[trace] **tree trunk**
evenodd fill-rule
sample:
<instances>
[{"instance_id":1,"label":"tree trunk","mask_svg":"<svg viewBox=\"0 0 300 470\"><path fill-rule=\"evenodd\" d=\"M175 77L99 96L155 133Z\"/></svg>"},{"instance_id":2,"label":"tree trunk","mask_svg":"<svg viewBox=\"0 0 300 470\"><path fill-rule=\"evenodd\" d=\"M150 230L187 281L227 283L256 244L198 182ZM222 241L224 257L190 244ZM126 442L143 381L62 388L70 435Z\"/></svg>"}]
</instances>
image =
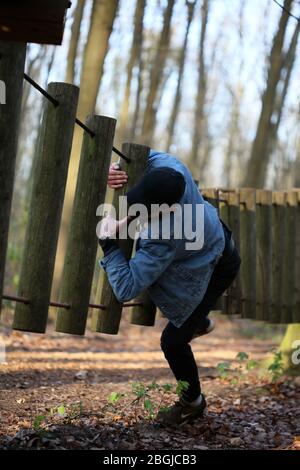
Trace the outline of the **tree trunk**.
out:
<instances>
[{"instance_id":1,"label":"tree trunk","mask_svg":"<svg viewBox=\"0 0 300 470\"><path fill-rule=\"evenodd\" d=\"M116 14L119 0L94 0L92 10L90 27L84 54L81 74L79 102L78 106L77 117L84 122L87 115L94 113L95 106L99 88L103 74L104 61L107 53L109 40ZM61 277L67 240L69 223L71 216L76 182L78 170L80 151L82 139L82 130L75 125L70 163L61 226L56 259L56 263L53 282L53 297L57 297L59 285Z\"/></svg>"},{"instance_id":2,"label":"tree trunk","mask_svg":"<svg viewBox=\"0 0 300 470\"><path fill-rule=\"evenodd\" d=\"M0 210L0 313L1 309L2 294L4 282L5 263L7 252L9 224L13 192L15 172L15 164L17 152L19 124L22 99L24 66L26 53L26 43L5 42L0 41L0 73L1 83L4 83L4 100L0 106L0 140L1 144L0 149Z\"/></svg>"},{"instance_id":3,"label":"tree trunk","mask_svg":"<svg viewBox=\"0 0 300 470\"><path fill-rule=\"evenodd\" d=\"M300 188L300 134L299 132L298 139L296 153L296 160L294 166L294 185L296 188ZM298 114L300 119L300 107L299 109L299 113Z\"/></svg>"},{"instance_id":4,"label":"tree trunk","mask_svg":"<svg viewBox=\"0 0 300 470\"><path fill-rule=\"evenodd\" d=\"M284 362L285 368L291 370L296 371L297 367L297 364L293 364L292 359L292 355L295 350L293 347L293 342L298 340L300 340L300 324L292 324L287 327L285 335L281 343L280 348L281 353L282 351ZM295 187L300 188L300 136L298 140L297 155L295 164L294 179ZM299 364L298 366L298 374L299 372ZM300 115L300 108L299 110L299 117Z\"/></svg>"},{"instance_id":5,"label":"tree trunk","mask_svg":"<svg viewBox=\"0 0 300 470\"><path fill-rule=\"evenodd\" d=\"M141 95L143 87L143 82L144 62L143 57L142 52L142 50L138 61L138 74L137 87L135 99L135 107L133 115L132 120L130 131L128 139L129 142L134 142L136 139L138 122L140 114Z\"/></svg>"},{"instance_id":6,"label":"tree trunk","mask_svg":"<svg viewBox=\"0 0 300 470\"><path fill-rule=\"evenodd\" d=\"M119 142L122 143L126 141L129 136L129 104L131 85L133 73L134 66L139 62L141 54L142 49L143 33L143 22L146 4L146 0L137 0L136 5L134 21L134 30L129 61L127 67L127 79L125 89L125 93L124 98L122 104L120 115L120 121L118 137Z\"/></svg>"},{"instance_id":7,"label":"tree trunk","mask_svg":"<svg viewBox=\"0 0 300 470\"><path fill-rule=\"evenodd\" d=\"M74 83L75 64L76 56L77 55L78 43L80 35L80 30L83 13L85 4L85 0L78 0L74 11L73 18L73 22L71 30L71 34L68 51L67 60L67 67L66 72L65 81L69 83Z\"/></svg>"},{"instance_id":8,"label":"tree trunk","mask_svg":"<svg viewBox=\"0 0 300 470\"><path fill-rule=\"evenodd\" d=\"M272 133L272 118L275 110L278 85L280 81L282 72L284 65L284 56L283 47L289 19L289 15L283 10L281 16L279 23L278 29L274 37L271 51L269 59L269 66L267 84L262 99L262 107L257 129L246 171L244 181L244 186L259 187L263 187L267 172L270 155L269 151L270 147L270 137ZM285 0L284 5L285 9L290 10L292 6L293 0Z\"/></svg>"},{"instance_id":9,"label":"tree trunk","mask_svg":"<svg viewBox=\"0 0 300 470\"><path fill-rule=\"evenodd\" d=\"M166 148L169 152L171 146L175 127L180 106L181 98L181 86L183 75L187 48L188 38L190 28L193 17L196 1L192 2L186 0L186 4L188 11L186 28L184 42L179 56L178 65L178 75L177 86L173 104L173 107L168 128L168 138Z\"/></svg>"},{"instance_id":10,"label":"tree trunk","mask_svg":"<svg viewBox=\"0 0 300 470\"><path fill-rule=\"evenodd\" d=\"M158 44L157 51L152 68L150 79L150 83L143 123L142 127L141 138L144 144L151 146L151 142L153 137L155 126L155 119L157 110L156 107L156 100L160 86L167 57L170 41L171 20L174 6L175 0L169 0L164 13L163 27Z\"/></svg>"},{"instance_id":11,"label":"tree trunk","mask_svg":"<svg viewBox=\"0 0 300 470\"><path fill-rule=\"evenodd\" d=\"M299 374L300 370L300 366L296 362L293 353L298 349L299 351L299 345L293 344L297 341L300 342L300 324L292 324L288 326L285 335L281 343L279 350L282 352L284 365L285 370L289 370L291 372L295 372ZM298 353L298 360L300 356Z\"/></svg>"},{"instance_id":12,"label":"tree trunk","mask_svg":"<svg viewBox=\"0 0 300 470\"><path fill-rule=\"evenodd\" d=\"M238 146L238 141L240 133L240 104L242 93L242 88L243 87L239 86L237 91L231 91L232 99L232 103L230 119L228 127L228 141L227 146L225 151L224 172L224 181L223 186L229 188L233 186L234 180L233 182L234 176L233 174L234 170L233 159L236 155Z\"/></svg>"},{"instance_id":13,"label":"tree trunk","mask_svg":"<svg viewBox=\"0 0 300 470\"><path fill-rule=\"evenodd\" d=\"M270 157L270 152L276 140L278 128L280 123L283 104L286 96L292 70L299 32L299 24L297 24L290 46L289 50L286 56L287 62L284 62L283 46L289 18L289 15L283 11L280 20L278 30L274 38L273 44L270 56L270 63L268 75L267 85L263 96L261 113L255 139L252 148L251 156L248 165L244 182L245 185L260 187L264 185ZM286 333L279 348L283 354L285 368L288 369L295 367L291 361L293 351L292 346L294 340L300 338L300 325L294 324L288 326ZM283 69L287 65L285 81L282 94L278 97L277 90ZM285 0L284 5L286 9L290 10L292 6L293 0ZM272 117L277 110L277 119L272 126Z\"/></svg>"},{"instance_id":14,"label":"tree trunk","mask_svg":"<svg viewBox=\"0 0 300 470\"><path fill-rule=\"evenodd\" d=\"M206 38L209 10L209 0L203 0L201 12L202 19L201 20L201 28L199 50L198 79L198 84L194 122L194 126L192 142L192 147L189 162L190 167L196 179L201 175L202 179L203 162L200 161L204 158L203 152L201 156L200 147L203 147L202 142L204 137L206 124L205 113L205 108L207 88L207 76L205 60L205 52Z\"/></svg>"},{"instance_id":15,"label":"tree trunk","mask_svg":"<svg viewBox=\"0 0 300 470\"><path fill-rule=\"evenodd\" d=\"M282 90L278 95L276 100L274 113L276 117L275 124L271 125L271 130L269 146L269 154L271 155L276 145L278 134L279 127L280 125L284 107L285 100L287 95L292 74L293 68L295 61L298 42L300 30L300 22L297 22L287 53L285 55L283 73L284 74Z\"/></svg>"}]
</instances>

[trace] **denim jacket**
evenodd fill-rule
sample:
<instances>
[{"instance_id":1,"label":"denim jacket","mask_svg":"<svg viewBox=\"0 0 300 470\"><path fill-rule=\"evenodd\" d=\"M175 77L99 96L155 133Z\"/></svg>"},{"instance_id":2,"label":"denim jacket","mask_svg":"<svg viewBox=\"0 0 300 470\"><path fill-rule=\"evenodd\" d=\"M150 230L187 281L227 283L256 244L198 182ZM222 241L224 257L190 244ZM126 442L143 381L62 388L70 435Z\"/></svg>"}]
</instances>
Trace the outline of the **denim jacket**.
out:
<instances>
[{"instance_id":1,"label":"denim jacket","mask_svg":"<svg viewBox=\"0 0 300 470\"><path fill-rule=\"evenodd\" d=\"M186 249L186 240L184 233L180 239L175 238L171 229L171 237L164 238L161 233L155 239L144 237L142 231L137 241L135 256L128 262L119 248L109 253L101 259L100 264L105 270L115 295L120 302L125 302L137 297L146 290L152 300L165 316L169 320L177 327L181 326L201 301L205 293L214 268L221 256L225 245L224 232L216 209L203 198L188 168L176 158L170 154L156 151L151 149L146 172L159 167L170 167L182 173L186 181L185 191L179 203L180 205L191 204L193 208L198 204L204 205L204 243L200 249ZM195 210L191 212L191 222L194 227Z\"/></svg>"}]
</instances>

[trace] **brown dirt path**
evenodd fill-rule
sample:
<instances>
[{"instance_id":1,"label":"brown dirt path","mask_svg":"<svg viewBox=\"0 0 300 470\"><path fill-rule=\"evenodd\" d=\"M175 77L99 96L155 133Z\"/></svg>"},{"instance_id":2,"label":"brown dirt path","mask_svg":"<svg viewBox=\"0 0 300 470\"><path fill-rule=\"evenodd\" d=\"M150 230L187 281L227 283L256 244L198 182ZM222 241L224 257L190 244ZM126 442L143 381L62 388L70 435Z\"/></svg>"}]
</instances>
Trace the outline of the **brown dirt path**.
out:
<instances>
[{"instance_id":1,"label":"brown dirt path","mask_svg":"<svg viewBox=\"0 0 300 470\"><path fill-rule=\"evenodd\" d=\"M154 380L159 384L176 383L160 348L160 335L167 319L158 317L154 328L141 327L129 324L127 312L122 320L119 334L115 336L89 333L84 338L55 333L51 325L46 335L39 335L13 332L4 327L3 334L7 351L7 363L0 365L0 448L115 449L187 449L208 448L299 449L299 379L281 380L277 387L255 370L248 374L229 373L227 377L222 379L216 367L217 363L228 361L234 369L238 364L236 358L237 352L244 351L254 360L261 360L276 346L273 341L248 339L238 334L240 323L215 314L217 327L215 331L206 337L193 341L193 348L199 367L203 390L206 395L209 407L206 417L192 425L186 424L175 430L162 429L149 420L142 406L132 404L131 383L137 381L148 384ZM157 392L151 392L151 401L169 406L176 398L175 392L162 396ZM120 400L114 407L107 404L107 397L111 392L131 393ZM65 407L65 415L50 414L50 410L61 405ZM34 428L33 423L42 416L41 425Z\"/></svg>"}]
</instances>

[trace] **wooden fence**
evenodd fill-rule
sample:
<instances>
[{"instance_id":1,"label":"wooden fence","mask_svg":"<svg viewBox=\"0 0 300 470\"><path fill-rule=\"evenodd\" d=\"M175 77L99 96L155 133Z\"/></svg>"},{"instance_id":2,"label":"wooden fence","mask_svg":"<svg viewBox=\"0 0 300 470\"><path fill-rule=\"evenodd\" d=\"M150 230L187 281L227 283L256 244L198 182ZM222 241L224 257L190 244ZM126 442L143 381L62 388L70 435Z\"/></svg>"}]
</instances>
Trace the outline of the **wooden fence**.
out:
<instances>
[{"instance_id":1,"label":"wooden fence","mask_svg":"<svg viewBox=\"0 0 300 470\"><path fill-rule=\"evenodd\" d=\"M64 83L50 83L45 91L24 73L25 47L17 45L15 51L0 43L0 76L6 76L8 84L7 105L0 107L1 138L0 197L1 230L0 238L0 298L16 302L13 329L41 333L46 331L49 306L58 308L56 331L84 335L89 309L93 309L92 330L112 334L118 333L123 306L116 299L105 275L97 296L99 304L91 302L91 290L97 253L96 227L97 223L96 208L105 201L108 170L113 150L119 154L121 164L128 174L128 184L115 192L113 202L117 205L118 197L135 184L146 169L149 147L126 142L120 151L113 146L116 123L115 119L104 116L88 116L84 124L76 118L76 113L79 91L76 86ZM244 188L237 190L206 189L201 192L209 202L218 208L221 217L232 229L242 260L241 270L237 279L221 299L218 308L227 314L240 314L245 318L277 323L300 322L300 189L277 192ZM29 215L17 295L2 292L10 208L14 179L14 166L23 77L45 96L43 113L34 160L34 167ZM74 125L80 125L84 131L72 216L61 284L59 300L51 300L50 296L59 231L73 135ZM131 323L153 327L157 310L145 292L141 297L124 305L131 308ZM127 258L132 256L133 243L131 239L120 241Z\"/></svg>"},{"instance_id":2,"label":"wooden fence","mask_svg":"<svg viewBox=\"0 0 300 470\"><path fill-rule=\"evenodd\" d=\"M219 307L225 314L239 314L243 317L273 323L300 323L300 189L285 191L256 190L252 188L243 188L238 190L206 189L201 191L204 197L218 209L220 216L231 228L242 260L240 272L237 278L222 298Z\"/></svg>"}]
</instances>

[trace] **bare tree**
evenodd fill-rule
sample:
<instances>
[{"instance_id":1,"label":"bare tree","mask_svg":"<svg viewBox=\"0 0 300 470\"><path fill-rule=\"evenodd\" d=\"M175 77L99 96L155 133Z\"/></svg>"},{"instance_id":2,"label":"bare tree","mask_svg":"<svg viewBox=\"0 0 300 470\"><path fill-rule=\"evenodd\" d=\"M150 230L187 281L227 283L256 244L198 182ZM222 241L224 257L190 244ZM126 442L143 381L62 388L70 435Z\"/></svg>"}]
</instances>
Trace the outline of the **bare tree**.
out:
<instances>
[{"instance_id":1,"label":"bare tree","mask_svg":"<svg viewBox=\"0 0 300 470\"><path fill-rule=\"evenodd\" d=\"M168 0L168 2L164 12L163 27L160 37L154 61L151 72L149 90L147 98L146 107L144 113L141 136L141 139L145 144L150 145L154 134L156 111L157 109L156 104L156 100L160 85L168 53L170 41L171 20L174 7L175 0Z\"/></svg>"},{"instance_id":2,"label":"bare tree","mask_svg":"<svg viewBox=\"0 0 300 470\"><path fill-rule=\"evenodd\" d=\"M227 145L225 150L224 169L224 178L223 183L224 187L233 187L231 186L237 182L234 179L234 171L236 166L236 162L235 157L237 156L241 131L240 126L240 113L241 101L243 93L243 89L240 83L238 89L234 90L230 89L231 98L232 102L229 122L227 130L228 134L228 140Z\"/></svg>"},{"instance_id":3,"label":"bare tree","mask_svg":"<svg viewBox=\"0 0 300 470\"><path fill-rule=\"evenodd\" d=\"M299 133L296 146L296 158L294 168L294 185L296 188L300 188L300 131ZM300 107L299 109L299 114L298 112L299 119L300 121Z\"/></svg>"},{"instance_id":4,"label":"bare tree","mask_svg":"<svg viewBox=\"0 0 300 470\"><path fill-rule=\"evenodd\" d=\"M298 42L300 30L300 21L296 23L296 24L292 38L288 49L284 57L283 67L282 74L282 85L281 90L278 91L276 98L274 109L274 118L271 123L271 128L269 144L269 153L271 154L276 145L278 134L284 108L285 101L288 91L292 74L293 68L295 61Z\"/></svg>"},{"instance_id":5,"label":"bare tree","mask_svg":"<svg viewBox=\"0 0 300 470\"><path fill-rule=\"evenodd\" d=\"M180 52L178 59L178 74L177 85L172 110L168 127L168 136L166 148L168 150L170 149L172 141L179 110L180 107L182 91L181 92L182 81L184 70L189 32L192 21L196 3L196 1L192 1L186 0L187 14L187 21L184 39L183 45Z\"/></svg>"},{"instance_id":6,"label":"bare tree","mask_svg":"<svg viewBox=\"0 0 300 470\"><path fill-rule=\"evenodd\" d=\"M94 0L92 8L90 26L86 45L84 51L80 83L80 90L78 108L78 117L84 122L87 115L94 112L99 88L103 74L103 68L105 59L108 49L108 43L112 30L117 11L119 0ZM58 288L61 276L67 240L68 228L71 215L79 162L80 151L82 139L82 130L75 126L68 176L59 238L56 259L53 283L53 295L57 296Z\"/></svg>"},{"instance_id":7,"label":"bare tree","mask_svg":"<svg viewBox=\"0 0 300 470\"><path fill-rule=\"evenodd\" d=\"M251 155L247 167L244 180L244 185L262 187L265 182L270 156L270 138L272 135L272 120L276 106L277 91L284 66L284 43L289 17L288 13L283 10L279 22L278 29L274 37L269 59L269 67L266 87L262 99L262 107L260 115L255 138L252 146ZM290 10L294 0L284 0L284 8Z\"/></svg>"},{"instance_id":8,"label":"bare tree","mask_svg":"<svg viewBox=\"0 0 300 470\"><path fill-rule=\"evenodd\" d=\"M135 104L134 111L131 122L131 126L129 136L129 141L134 141L137 133L137 126L140 113L140 106L141 96L143 85L143 81L144 63L142 51L141 52L138 62L138 70L137 87L135 96L134 101Z\"/></svg>"},{"instance_id":9,"label":"bare tree","mask_svg":"<svg viewBox=\"0 0 300 470\"><path fill-rule=\"evenodd\" d=\"M85 4L85 0L78 0L73 14L73 21L71 31L71 35L68 49L67 62L67 67L66 72L65 81L69 83L74 83L75 64L77 53L78 45L80 34L80 30L83 13Z\"/></svg>"},{"instance_id":10,"label":"bare tree","mask_svg":"<svg viewBox=\"0 0 300 470\"><path fill-rule=\"evenodd\" d=\"M119 134L118 139L121 143L128 137L129 129L128 125L129 123L129 104L132 81L133 74L133 70L136 64L140 64L143 38L143 22L146 4L146 0L137 0L134 18L134 31L132 41L130 56L127 66L127 77L124 97L121 108L120 117Z\"/></svg>"},{"instance_id":11,"label":"bare tree","mask_svg":"<svg viewBox=\"0 0 300 470\"><path fill-rule=\"evenodd\" d=\"M205 51L207 30L209 13L209 7L210 5L209 0L203 0L201 11L201 25L199 49L198 76L198 81L196 103L193 134L192 141L192 147L189 161L189 165L193 173L195 178L199 178L199 175L203 173L204 167L204 155L200 153L200 145L205 132L206 120L205 113L205 109L207 89L207 75L205 57Z\"/></svg>"}]
</instances>

